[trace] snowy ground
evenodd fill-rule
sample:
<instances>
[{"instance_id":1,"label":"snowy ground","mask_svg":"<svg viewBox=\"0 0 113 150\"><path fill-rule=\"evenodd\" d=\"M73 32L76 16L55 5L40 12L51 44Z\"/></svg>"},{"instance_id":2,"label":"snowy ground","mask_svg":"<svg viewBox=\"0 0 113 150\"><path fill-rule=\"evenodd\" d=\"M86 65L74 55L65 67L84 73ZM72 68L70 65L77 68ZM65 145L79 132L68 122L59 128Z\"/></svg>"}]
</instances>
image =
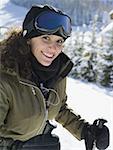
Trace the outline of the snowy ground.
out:
<instances>
[{"instance_id":1,"label":"snowy ground","mask_svg":"<svg viewBox=\"0 0 113 150\"><path fill-rule=\"evenodd\" d=\"M113 150L113 96L106 95L103 90L96 88L97 87L91 84L87 84L77 80L74 80L70 78L68 78L67 85L68 103L71 108L72 108L79 114L89 122L92 123L95 119L100 118L104 118L108 120L108 123L106 124L110 129L110 134L111 132L110 139L110 144L109 148L106 149L109 150ZM84 143L83 141L79 141L74 138L71 134L60 126L59 126L56 133L60 135L61 139L62 146L62 150L85 150Z\"/></svg>"},{"instance_id":2,"label":"snowy ground","mask_svg":"<svg viewBox=\"0 0 113 150\"><path fill-rule=\"evenodd\" d=\"M99 118L104 118L108 120L108 123L106 124L110 129L110 146L106 149L109 150L113 150L113 95L108 95L105 90L99 88L92 84L87 84L80 81L75 80L68 78L67 85L68 103L70 107L84 118L91 123L96 119ZM0 26L8 26L8 27L13 24L19 24L20 26L22 20L26 13L26 9L14 5L9 2L9 0L0 0ZM61 150L85 150L84 142L83 141L79 141L76 139L67 131L59 125L57 129L55 129L55 133L60 136L60 137L62 148Z\"/></svg>"}]
</instances>

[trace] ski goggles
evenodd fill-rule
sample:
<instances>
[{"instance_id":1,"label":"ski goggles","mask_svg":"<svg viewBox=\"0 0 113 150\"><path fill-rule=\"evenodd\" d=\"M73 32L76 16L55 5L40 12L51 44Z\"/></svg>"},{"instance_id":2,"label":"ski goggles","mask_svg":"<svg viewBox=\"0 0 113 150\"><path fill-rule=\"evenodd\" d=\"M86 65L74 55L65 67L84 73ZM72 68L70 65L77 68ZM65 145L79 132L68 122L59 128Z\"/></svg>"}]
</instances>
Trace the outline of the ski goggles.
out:
<instances>
[{"instance_id":1,"label":"ski goggles","mask_svg":"<svg viewBox=\"0 0 113 150\"><path fill-rule=\"evenodd\" d=\"M36 20L33 20L29 23L27 27L27 31L30 33L33 29L34 31L34 29L39 31L44 34L53 34L58 31L59 31L62 36L66 38L70 36L72 28L71 27L71 21L70 17L64 14L56 13L58 12L49 11L45 11L41 13L34 19Z\"/></svg>"}]
</instances>

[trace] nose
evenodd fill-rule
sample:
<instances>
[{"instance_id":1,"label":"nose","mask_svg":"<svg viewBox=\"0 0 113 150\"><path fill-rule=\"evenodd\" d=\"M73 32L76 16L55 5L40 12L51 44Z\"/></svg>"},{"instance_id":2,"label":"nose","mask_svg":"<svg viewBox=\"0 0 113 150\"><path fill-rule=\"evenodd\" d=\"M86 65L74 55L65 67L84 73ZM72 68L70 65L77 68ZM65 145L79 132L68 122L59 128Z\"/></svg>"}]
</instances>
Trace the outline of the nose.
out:
<instances>
[{"instance_id":1,"label":"nose","mask_svg":"<svg viewBox=\"0 0 113 150\"><path fill-rule=\"evenodd\" d=\"M49 49L52 51L56 51L58 48L56 43L53 42L49 44Z\"/></svg>"}]
</instances>

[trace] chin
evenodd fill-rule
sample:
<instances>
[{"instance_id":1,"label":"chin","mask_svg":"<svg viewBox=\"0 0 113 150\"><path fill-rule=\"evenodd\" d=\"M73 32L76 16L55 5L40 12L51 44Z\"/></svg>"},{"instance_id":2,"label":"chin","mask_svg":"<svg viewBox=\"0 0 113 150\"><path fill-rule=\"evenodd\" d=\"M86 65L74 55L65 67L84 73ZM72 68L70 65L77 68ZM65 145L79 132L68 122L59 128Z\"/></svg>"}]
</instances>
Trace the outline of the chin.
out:
<instances>
[{"instance_id":1,"label":"chin","mask_svg":"<svg viewBox=\"0 0 113 150\"><path fill-rule=\"evenodd\" d=\"M46 67L50 66L52 62L50 63L41 63L42 65Z\"/></svg>"},{"instance_id":2,"label":"chin","mask_svg":"<svg viewBox=\"0 0 113 150\"><path fill-rule=\"evenodd\" d=\"M52 63L48 64L42 65L46 67L47 67L51 65L51 64Z\"/></svg>"}]
</instances>

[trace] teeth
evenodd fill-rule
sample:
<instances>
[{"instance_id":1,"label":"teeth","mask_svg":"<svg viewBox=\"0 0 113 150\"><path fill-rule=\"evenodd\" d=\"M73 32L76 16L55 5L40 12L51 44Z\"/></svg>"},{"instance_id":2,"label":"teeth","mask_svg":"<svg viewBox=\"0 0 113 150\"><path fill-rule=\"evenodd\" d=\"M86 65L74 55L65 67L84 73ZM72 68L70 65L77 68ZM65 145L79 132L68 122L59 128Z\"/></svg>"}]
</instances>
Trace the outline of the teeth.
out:
<instances>
[{"instance_id":1,"label":"teeth","mask_svg":"<svg viewBox=\"0 0 113 150\"><path fill-rule=\"evenodd\" d=\"M47 57L52 58L53 56L53 54L48 54L50 53L43 52L43 54Z\"/></svg>"}]
</instances>

